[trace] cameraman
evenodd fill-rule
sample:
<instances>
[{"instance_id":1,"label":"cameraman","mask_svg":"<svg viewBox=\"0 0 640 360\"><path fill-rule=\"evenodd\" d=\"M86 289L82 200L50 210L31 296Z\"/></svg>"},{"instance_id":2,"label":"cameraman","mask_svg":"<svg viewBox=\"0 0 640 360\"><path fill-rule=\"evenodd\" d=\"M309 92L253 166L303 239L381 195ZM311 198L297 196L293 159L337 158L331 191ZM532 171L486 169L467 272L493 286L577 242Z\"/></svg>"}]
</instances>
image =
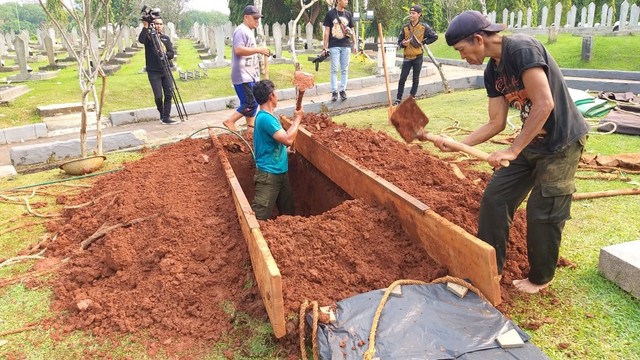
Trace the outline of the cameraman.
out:
<instances>
[{"instance_id":1,"label":"cameraman","mask_svg":"<svg viewBox=\"0 0 640 360\"><path fill-rule=\"evenodd\" d=\"M153 18L142 19L142 23L144 27L139 36L138 41L145 45L145 50L146 70L152 89L156 106L160 114L161 123L165 125L172 125L179 124L180 120L173 120L170 118L172 102L173 90L171 74L165 74L165 66L170 69L170 63L163 64L164 60L168 62L174 57L174 52L170 38L166 35L162 33L163 29L163 20L160 16ZM153 37L157 35L161 49L156 49ZM155 32L149 28L150 23L146 20L152 20ZM163 58L166 53L166 59Z\"/></svg>"}]
</instances>

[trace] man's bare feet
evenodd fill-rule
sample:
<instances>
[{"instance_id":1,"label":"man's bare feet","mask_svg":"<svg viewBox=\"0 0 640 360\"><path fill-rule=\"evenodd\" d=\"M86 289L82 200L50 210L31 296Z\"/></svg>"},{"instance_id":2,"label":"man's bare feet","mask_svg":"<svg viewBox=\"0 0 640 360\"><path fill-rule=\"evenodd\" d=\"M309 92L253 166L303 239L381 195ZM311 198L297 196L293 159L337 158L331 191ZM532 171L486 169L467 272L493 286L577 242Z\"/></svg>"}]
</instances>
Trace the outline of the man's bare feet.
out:
<instances>
[{"instance_id":1,"label":"man's bare feet","mask_svg":"<svg viewBox=\"0 0 640 360\"><path fill-rule=\"evenodd\" d=\"M233 121L224 121L223 124L226 128L232 131L237 132L237 127L236 129L235 122Z\"/></svg>"},{"instance_id":2,"label":"man's bare feet","mask_svg":"<svg viewBox=\"0 0 640 360\"><path fill-rule=\"evenodd\" d=\"M524 278L526 279L518 280L513 280L513 284L518 290L523 292L532 294L537 293L541 290L549 286L550 282L541 285L530 282L528 278Z\"/></svg>"}]
</instances>

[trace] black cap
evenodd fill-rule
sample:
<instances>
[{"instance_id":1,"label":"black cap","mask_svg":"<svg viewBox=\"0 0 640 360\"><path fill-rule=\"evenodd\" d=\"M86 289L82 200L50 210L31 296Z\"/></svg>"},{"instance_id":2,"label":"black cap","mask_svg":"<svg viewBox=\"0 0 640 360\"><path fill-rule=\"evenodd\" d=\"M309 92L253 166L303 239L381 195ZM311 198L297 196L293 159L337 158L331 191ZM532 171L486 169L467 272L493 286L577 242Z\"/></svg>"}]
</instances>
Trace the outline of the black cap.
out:
<instances>
[{"instance_id":1,"label":"black cap","mask_svg":"<svg viewBox=\"0 0 640 360\"><path fill-rule=\"evenodd\" d=\"M460 41L475 33L482 31L497 32L504 30L507 26L504 24L492 24L484 15L477 11L464 11L453 19L449 25L445 33L446 42L449 46L453 46Z\"/></svg>"},{"instance_id":2,"label":"black cap","mask_svg":"<svg viewBox=\"0 0 640 360\"><path fill-rule=\"evenodd\" d=\"M253 5L248 5L244 8L243 13L243 15L248 15L255 16L264 17L264 15L262 15L257 7Z\"/></svg>"},{"instance_id":3,"label":"black cap","mask_svg":"<svg viewBox=\"0 0 640 360\"><path fill-rule=\"evenodd\" d=\"M414 5L410 7L410 11L414 11L414 12L422 14L420 13L422 13L422 9L420 5Z\"/></svg>"}]
</instances>

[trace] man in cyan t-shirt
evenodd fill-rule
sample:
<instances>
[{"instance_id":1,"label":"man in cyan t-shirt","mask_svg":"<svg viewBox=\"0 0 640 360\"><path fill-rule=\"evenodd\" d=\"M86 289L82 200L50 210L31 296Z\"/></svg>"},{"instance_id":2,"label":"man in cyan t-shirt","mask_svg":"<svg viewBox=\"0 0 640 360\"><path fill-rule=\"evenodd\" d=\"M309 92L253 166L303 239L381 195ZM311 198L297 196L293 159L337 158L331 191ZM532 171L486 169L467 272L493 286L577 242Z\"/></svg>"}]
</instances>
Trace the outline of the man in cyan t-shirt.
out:
<instances>
[{"instance_id":1,"label":"man in cyan t-shirt","mask_svg":"<svg viewBox=\"0 0 640 360\"><path fill-rule=\"evenodd\" d=\"M256 48L256 41L253 30L257 28L260 20L263 16L258 9L258 8L252 5L247 5L243 11L243 23L238 26L233 34L232 57L232 66L231 77L234 88L240 101L240 104L234 113L227 119L223 123L223 125L233 131L237 131L235 124L240 118L245 117L246 121L248 127L253 127L255 114L257 110L258 105L252 93L254 84L259 80L259 63L258 54L269 55L271 51L267 48Z\"/></svg>"},{"instance_id":2,"label":"man in cyan t-shirt","mask_svg":"<svg viewBox=\"0 0 640 360\"><path fill-rule=\"evenodd\" d=\"M256 218L266 220L271 217L274 207L277 206L279 214L293 215L295 211L294 203L288 176L288 161L287 146L292 145L297 135L299 126L304 113L301 109L294 111L293 123L288 130L284 130L279 120L273 115L278 100L273 82L269 80L260 80L254 87L253 92L257 101L260 105L260 109L256 117L253 138L256 167L256 173L254 177L255 195L252 205Z\"/></svg>"}]
</instances>

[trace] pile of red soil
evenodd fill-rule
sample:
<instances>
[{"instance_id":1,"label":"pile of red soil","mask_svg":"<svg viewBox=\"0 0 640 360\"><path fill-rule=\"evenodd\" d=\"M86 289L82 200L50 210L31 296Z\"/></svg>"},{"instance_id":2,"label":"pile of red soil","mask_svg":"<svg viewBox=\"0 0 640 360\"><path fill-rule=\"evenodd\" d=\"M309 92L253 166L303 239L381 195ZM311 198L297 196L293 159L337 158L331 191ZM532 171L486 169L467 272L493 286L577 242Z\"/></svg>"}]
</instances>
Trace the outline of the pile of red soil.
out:
<instances>
[{"instance_id":1,"label":"pile of red soil","mask_svg":"<svg viewBox=\"0 0 640 360\"><path fill-rule=\"evenodd\" d=\"M187 349L196 353L232 329L233 309L267 319L256 285L244 289L253 277L249 258L225 176L209 140L186 140L158 150L131 164L123 171L101 177L90 190L66 204L73 205L95 200L92 205L75 210L68 210L56 241L50 248L50 255L60 259L70 257L70 262L54 281L55 309L68 311L62 316L62 330L85 329L100 335L147 332L158 341L150 350L151 355L160 347L170 354ZM446 269L430 260L404 233L394 215L356 200L348 200L335 191L336 206L313 213L306 210L301 213L312 217L284 216L260 223L284 279L286 311L295 311L305 298L328 304L358 293L388 286L394 280L405 278L429 281L446 274ZM325 145L353 159L431 207L439 214L475 235L478 205L488 175L462 168L467 178L459 181L447 163L429 155L418 146L399 143L383 133L352 129L334 124L325 116L308 114L303 123ZM513 278L521 278L527 269L523 215L516 216L503 282L507 284ZM234 168L248 198L252 199L251 177L255 171L248 151L240 141L230 136L223 136L225 147L232 152ZM123 226L108 232L83 251L79 244L98 231L119 224ZM512 287L503 285L503 297L510 300ZM321 188L314 196L327 196ZM309 196L300 191L296 197Z\"/></svg>"}]
</instances>

